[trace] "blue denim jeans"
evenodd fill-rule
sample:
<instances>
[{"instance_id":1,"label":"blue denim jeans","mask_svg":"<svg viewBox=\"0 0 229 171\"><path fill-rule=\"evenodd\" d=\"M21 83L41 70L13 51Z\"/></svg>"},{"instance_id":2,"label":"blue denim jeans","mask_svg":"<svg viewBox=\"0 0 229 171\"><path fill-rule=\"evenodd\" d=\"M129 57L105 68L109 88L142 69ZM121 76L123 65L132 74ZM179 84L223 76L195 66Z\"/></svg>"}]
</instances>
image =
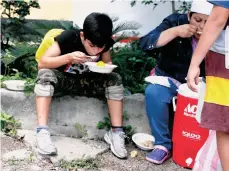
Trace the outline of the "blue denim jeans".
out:
<instances>
[{"instance_id":1,"label":"blue denim jeans","mask_svg":"<svg viewBox=\"0 0 229 171\"><path fill-rule=\"evenodd\" d=\"M146 104L146 111L153 136L155 137L155 145L161 145L165 147L170 151L171 151L172 146L171 135L169 129L169 104L170 104L173 97L176 96L177 92L177 87L173 82L169 80L171 87L167 87L157 84L149 84L146 88L145 92ZM156 73L154 73L158 76L166 76L163 72L156 68Z\"/></svg>"}]
</instances>

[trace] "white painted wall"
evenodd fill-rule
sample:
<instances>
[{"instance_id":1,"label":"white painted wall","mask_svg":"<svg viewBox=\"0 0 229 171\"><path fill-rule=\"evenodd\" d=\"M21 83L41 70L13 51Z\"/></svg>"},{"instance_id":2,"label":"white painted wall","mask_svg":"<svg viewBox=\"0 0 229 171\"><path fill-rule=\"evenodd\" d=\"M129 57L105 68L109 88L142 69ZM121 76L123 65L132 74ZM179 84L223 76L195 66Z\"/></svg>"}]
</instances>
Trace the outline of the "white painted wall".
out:
<instances>
[{"instance_id":1,"label":"white painted wall","mask_svg":"<svg viewBox=\"0 0 229 171\"><path fill-rule=\"evenodd\" d=\"M39 6L40 4L40 9L32 8L30 10L30 15L26 16L27 19L38 19L57 20L72 20L72 12L73 6L72 4L73 0L43 0L38 0ZM76 0L74 0L74 1L78 1Z\"/></svg>"},{"instance_id":2,"label":"white painted wall","mask_svg":"<svg viewBox=\"0 0 229 171\"><path fill-rule=\"evenodd\" d=\"M59 20L73 20L75 24L79 25L81 27L86 16L92 12L103 12L108 14L111 16L117 16L121 19L118 21L131 21L131 20L139 22L143 26L139 30L141 36L147 33L157 26L167 16L172 13L172 9L171 2L167 2L163 4L159 4L154 10L152 5L143 5L140 0L137 3L134 7L131 7L130 2L132 0L117 0L112 3L111 0L38 0L39 3L42 9L31 9L30 15L25 18L32 19L46 19L50 20L54 19ZM176 7L177 9L180 3L176 2Z\"/></svg>"},{"instance_id":3,"label":"white painted wall","mask_svg":"<svg viewBox=\"0 0 229 171\"><path fill-rule=\"evenodd\" d=\"M111 0L73 0L73 19L74 23L81 27L82 27L85 17L92 12L102 12L106 13L111 16L118 16L120 19L120 21L129 21L133 20L138 22L143 26L139 29L140 35L143 35L147 33L157 26L165 17L172 13L172 9L171 2L167 2L159 5L153 10L153 5L142 5L141 2L137 2L137 4L133 7L130 6L130 1L128 0L117 0L111 4Z\"/></svg>"}]
</instances>

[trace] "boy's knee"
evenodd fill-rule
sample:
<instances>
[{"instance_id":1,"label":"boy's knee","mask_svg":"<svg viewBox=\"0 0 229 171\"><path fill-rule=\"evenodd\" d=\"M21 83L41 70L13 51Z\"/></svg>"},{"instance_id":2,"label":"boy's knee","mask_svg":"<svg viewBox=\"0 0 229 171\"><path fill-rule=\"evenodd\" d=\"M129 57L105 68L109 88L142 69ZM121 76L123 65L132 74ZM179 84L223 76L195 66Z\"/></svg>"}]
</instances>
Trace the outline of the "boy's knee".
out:
<instances>
[{"instance_id":1,"label":"boy's knee","mask_svg":"<svg viewBox=\"0 0 229 171\"><path fill-rule=\"evenodd\" d=\"M108 75L108 80L105 94L107 99L116 100L122 100L124 95L124 89L122 83L122 79L120 75L116 73L113 73L112 71L112 73Z\"/></svg>"},{"instance_id":2,"label":"boy's knee","mask_svg":"<svg viewBox=\"0 0 229 171\"><path fill-rule=\"evenodd\" d=\"M124 95L124 89L122 83L121 85L115 86L110 86L106 88L106 90L105 95L107 99L114 100L122 100Z\"/></svg>"},{"instance_id":3,"label":"boy's knee","mask_svg":"<svg viewBox=\"0 0 229 171\"><path fill-rule=\"evenodd\" d=\"M55 73L50 69L42 69L38 71L38 75L36 80L36 84L34 90L34 91L37 97L38 96L53 96L54 92L54 86L57 82L57 79Z\"/></svg>"},{"instance_id":4,"label":"boy's knee","mask_svg":"<svg viewBox=\"0 0 229 171\"><path fill-rule=\"evenodd\" d=\"M113 73L113 72L108 75L108 80L107 81L108 87L111 86L117 86L122 85L122 79L120 75L116 73Z\"/></svg>"},{"instance_id":5,"label":"boy's knee","mask_svg":"<svg viewBox=\"0 0 229 171\"><path fill-rule=\"evenodd\" d=\"M55 85L57 82L57 78L53 70L49 69L41 69L38 71L38 75L36 81L38 84L45 84L45 85L54 83Z\"/></svg>"},{"instance_id":6,"label":"boy's knee","mask_svg":"<svg viewBox=\"0 0 229 171\"><path fill-rule=\"evenodd\" d=\"M54 86L52 85L48 85L36 84L34 88L34 94L35 92L36 96L47 97L53 96L54 92Z\"/></svg>"}]
</instances>

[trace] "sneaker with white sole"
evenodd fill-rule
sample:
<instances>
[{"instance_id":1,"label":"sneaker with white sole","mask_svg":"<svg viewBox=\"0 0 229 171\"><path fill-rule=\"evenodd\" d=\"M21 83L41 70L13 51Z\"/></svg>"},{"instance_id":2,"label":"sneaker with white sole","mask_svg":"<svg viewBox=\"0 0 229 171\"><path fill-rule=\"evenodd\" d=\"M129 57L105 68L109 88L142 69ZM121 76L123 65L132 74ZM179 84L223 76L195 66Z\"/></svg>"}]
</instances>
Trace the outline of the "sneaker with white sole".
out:
<instances>
[{"instance_id":1,"label":"sneaker with white sole","mask_svg":"<svg viewBox=\"0 0 229 171\"><path fill-rule=\"evenodd\" d=\"M127 150L125 148L125 140L126 136L124 132L120 131L114 132L111 130L107 132L104 137L105 141L109 144L110 144L111 151L115 154L114 155L118 157L119 158L126 158L127 156Z\"/></svg>"},{"instance_id":2,"label":"sneaker with white sole","mask_svg":"<svg viewBox=\"0 0 229 171\"><path fill-rule=\"evenodd\" d=\"M36 138L36 143L38 150L39 153L47 155L56 155L57 153L57 149L52 142L50 135L50 132L49 131L45 129L42 129L37 133Z\"/></svg>"}]
</instances>

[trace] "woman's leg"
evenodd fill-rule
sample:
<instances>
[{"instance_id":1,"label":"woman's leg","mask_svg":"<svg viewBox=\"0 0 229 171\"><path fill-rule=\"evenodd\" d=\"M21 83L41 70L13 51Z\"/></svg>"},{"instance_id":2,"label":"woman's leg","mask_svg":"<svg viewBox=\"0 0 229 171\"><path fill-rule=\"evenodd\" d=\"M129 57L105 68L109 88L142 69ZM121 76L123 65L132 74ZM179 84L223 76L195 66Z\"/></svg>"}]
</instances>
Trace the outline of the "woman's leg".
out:
<instances>
[{"instance_id":1,"label":"woman's leg","mask_svg":"<svg viewBox=\"0 0 229 171\"><path fill-rule=\"evenodd\" d=\"M160 145L164 147L169 151L171 150L171 137L168 124L169 124L169 104L171 101L176 92L172 89L167 87L156 84L149 84L146 89L145 91L146 105L146 111L149 121L150 126L151 128L152 134L155 138L155 145Z\"/></svg>"},{"instance_id":2,"label":"woman's leg","mask_svg":"<svg viewBox=\"0 0 229 171\"><path fill-rule=\"evenodd\" d=\"M217 146L220 159L222 165L223 171L229 171L229 133L217 131L216 133L217 139Z\"/></svg>"}]
</instances>

